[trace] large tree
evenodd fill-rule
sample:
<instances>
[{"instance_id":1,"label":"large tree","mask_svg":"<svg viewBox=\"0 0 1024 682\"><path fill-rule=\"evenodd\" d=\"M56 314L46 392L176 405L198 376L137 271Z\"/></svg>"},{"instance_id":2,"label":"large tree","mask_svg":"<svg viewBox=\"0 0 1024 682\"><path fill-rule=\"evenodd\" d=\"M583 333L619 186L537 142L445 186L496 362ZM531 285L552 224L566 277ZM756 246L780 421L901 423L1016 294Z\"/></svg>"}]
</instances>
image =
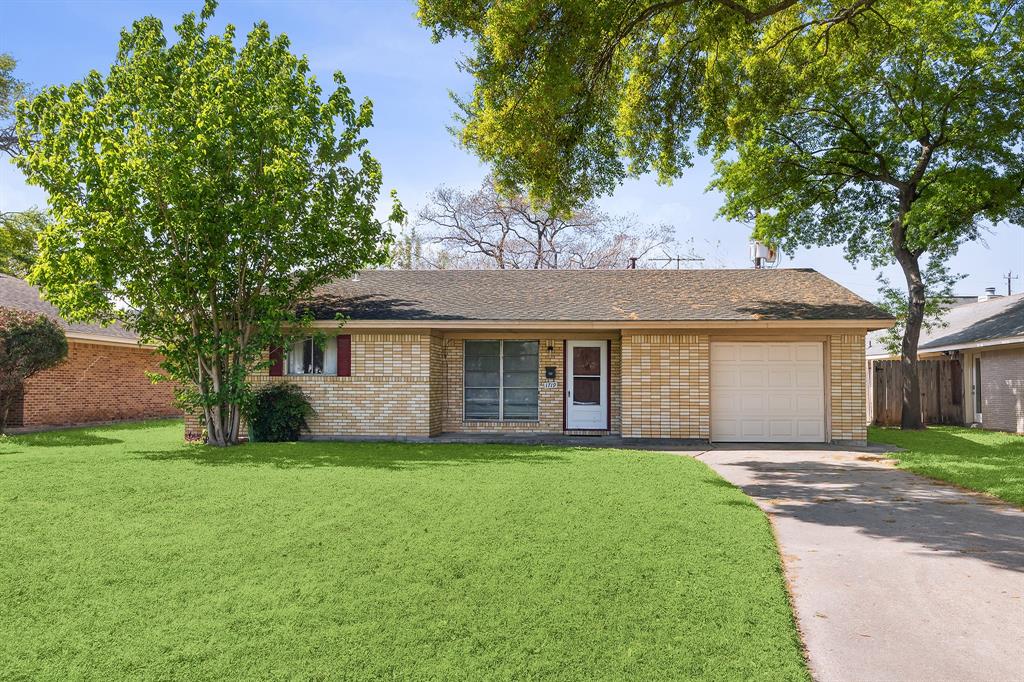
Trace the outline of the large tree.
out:
<instances>
[{"instance_id":1,"label":"large tree","mask_svg":"<svg viewBox=\"0 0 1024 682\"><path fill-rule=\"evenodd\" d=\"M462 99L459 132L462 142L491 164L502 187L530 190L531 198L565 208L614 188L623 177L654 171L665 182L682 174L696 151L716 154L721 177L716 184L729 195L725 215L757 219L757 234L792 248L800 244L843 244L851 260L863 257L878 265L897 261L906 275L907 316L903 342L905 427L920 427L915 358L929 275L920 271L930 261L939 266L986 221L1014 218L1019 210L1021 3L1014 0L675 0L637 4L628 0L597 3L580 0L462 3L452 0L420 0L420 17L438 39L461 35L473 46L464 64L476 83L471 97Z\"/></svg>"},{"instance_id":2,"label":"large tree","mask_svg":"<svg viewBox=\"0 0 1024 682\"><path fill-rule=\"evenodd\" d=\"M864 259L879 268L897 261L906 279L901 355L903 367L903 428L922 427L916 351L931 292L933 305L948 292L946 263L963 243L977 238L982 228L1008 219L1022 224L1024 195L1024 3L1004 0L978 0L956 3L920 2L914 11L865 16L855 24L831 31L827 42L788 36L784 25L762 37L762 48L744 67L752 75L725 112L732 144L719 147L716 186L726 193L725 216L754 219L757 238L791 249L801 245L843 246L851 261Z\"/></svg>"},{"instance_id":3,"label":"large tree","mask_svg":"<svg viewBox=\"0 0 1024 682\"><path fill-rule=\"evenodd\" d=\"M667 252L676 244L669 225L646 226L629 216L613 216L601 210L591 201L567 212L557 212L546 206L532 204L523 196L505 196L498 190L492 178L486 177L478 189L468 192L457 188L441 186L430 193L418 216L423 238L437 249L420 249L419 261L434 261L433 266L511 269L578 269L625 268L655 252Z\"/></svg>"},{"instance_id":4,"label":"large tree","mask_svg":"<svg viewBox=\"0 0 1024 682\"><path fill-rule=\"evenodd\" d=\"M223 445L237 442L241 406L250 394L245 375L264 364L266 348L280 341L283 326L295 321L295 304L319 284L387 258L388 230L374 214L381 185L380 167L367 150L363 130L372 123L371 102L355 103L341 73L334 74L335 88L326 97L309 71L308 61L292 54L287 36L272 36L266 23L257 23L238 49L233 25L221 35L206 34L216 3L208 2L199 18L186 13L169 42L158 19L147 16L122 33L116 60L106 75L93 71L81 82L46 89L18 110L18 134L26 153L17 160L29 181L47 190L52 222L42 234L39 259L30 277L68 320L118 319L158 347L166 374L188 388L182 398L189 407L203 411L210 444Z\"/></svg>"}]
</instances>

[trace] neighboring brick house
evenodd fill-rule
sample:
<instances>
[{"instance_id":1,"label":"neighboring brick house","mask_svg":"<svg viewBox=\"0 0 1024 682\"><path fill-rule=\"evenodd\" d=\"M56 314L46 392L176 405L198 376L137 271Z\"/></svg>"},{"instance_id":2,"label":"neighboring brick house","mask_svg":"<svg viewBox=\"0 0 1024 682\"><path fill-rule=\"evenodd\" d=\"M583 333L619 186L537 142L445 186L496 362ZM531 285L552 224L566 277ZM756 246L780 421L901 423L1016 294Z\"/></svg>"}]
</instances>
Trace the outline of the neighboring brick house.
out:
<instances>
[{"instance_id":1,"label":"neighboring brick house","mask_svg":"<svg viewBox=\"0 0 1024 682\"><path fill-rule=\"evenodd\" d=\"M68 324L61 319L53 306L42 300L37 289L21 279L0 274L0 305L43 314L58 322L65 330L68 342L68 358L56 367L38 373L27 381L21 398L9 415L8 427L27 430L154 417L181 415L173 404L173 386L168 383L152 384L146 375L146 371L158 371L157 357L152 349L140 347L135 335L116 325L107 327L91 324Z\"/></svg>"},{"instance_id":2,"label":"neighboring brick house","mask_svg":"<svg viewBox=\"0 0 1024 682\"><path fill-rule=\"evenodd\" d=\"M273 353L271 370L251 378L256 383L286 379L302 385L318 414L310 422L310 438L427 438L444 433L492 433L618 434L624 437L735 441L863 442L866 437L863 363L865 332L893 324L885 313L816 271L792 270L446 271L368 271L323 287L308 303L317 331L327 334L323 349L309 339Z\"/></svg>"},{"instance_id":3,"label":"neighboring brick house","mask_svg":"<svg viewBox=\"0 0 1024 682\"><path fill-rule=\"evenodd\" d=\"M959 361L963 379L957 383L959 402L963 407L963 424L974 424L983 428L1024 434L1024 294L997 296L991 288L984 296L965 303L962 296L943 315L941 325L923 331L919 344L919 359L946 358ZM868 337L866 357L869 380L878 363L892 359L876 334Z\"/></svg>"}]
</instances>

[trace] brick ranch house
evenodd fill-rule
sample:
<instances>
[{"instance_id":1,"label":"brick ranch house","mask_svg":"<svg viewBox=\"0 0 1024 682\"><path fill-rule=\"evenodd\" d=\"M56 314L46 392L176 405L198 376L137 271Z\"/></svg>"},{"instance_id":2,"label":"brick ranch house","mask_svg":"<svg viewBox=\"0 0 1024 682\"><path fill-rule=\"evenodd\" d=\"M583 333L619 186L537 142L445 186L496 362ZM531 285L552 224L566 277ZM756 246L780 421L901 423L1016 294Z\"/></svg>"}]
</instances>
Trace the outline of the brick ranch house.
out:
<instances>
[{"instance_id":1,"label":"brick ranch house","mask_svg":"<svg viewBox=\"0 0 1024 682\"><path fill-rule=\"evenodd\" d=\"M308 438L363 437L417 439L452 433L608 435L710 441L780 441L860 443L866 440L864 341L867 331L892 326L892 319L876 307L813 270L750 270L488 271L367 271L321 288L307 303L326 342L321 349L311 338L271 352L272 366L251 381L289 380L302 386L316 410ZM202 428L197 418L188 416L187 429Z\"/></svg>"},{"instance_id":2,"label":"brick ranch house","mask_svg":"<svg viewBox=\"0 0 1024 682\"><path fill-rule=\"evenodd\" d=\"M57 366L34 375L26 383L21 398L9 415L8 426L15 430L29 430L156 417L179 416L180 412L173 406L173 387L170 383L152 384L144 373L158 370L157 357L151 349L140 346L135 335L117 325L106 327L94 324L69 324L60 318L55 308L41 299L38 289L18 278L0 274L0 306L40 313L56 321L64 328L68 343L68 358Z\"/></svg>"}]
</instances>

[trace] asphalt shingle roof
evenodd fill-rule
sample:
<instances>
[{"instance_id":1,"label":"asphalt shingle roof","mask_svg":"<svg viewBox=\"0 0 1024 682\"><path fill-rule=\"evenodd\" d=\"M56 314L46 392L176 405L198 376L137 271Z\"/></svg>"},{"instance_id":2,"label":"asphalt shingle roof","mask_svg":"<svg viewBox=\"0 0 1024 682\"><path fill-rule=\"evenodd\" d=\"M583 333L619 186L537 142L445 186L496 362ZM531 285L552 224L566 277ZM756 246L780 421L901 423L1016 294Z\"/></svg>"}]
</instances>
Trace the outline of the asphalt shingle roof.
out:
<instances>
[{"instance_id":1,"label":"asphalt shingle roof","mask_svg":"<svg viewBox=\"0 0 1024 682\"><path fill-rule=\"evenodd\" d=\"M939 325L935 325L929 330L922 330L919 345L919 351L941 348L953 348L975 344L995 339L1018 337L1024 342L1024 293L1010 296L1002 296L982 301L956 305L945 311ZM888 355L879 333L868 334L867 353L868 357Z\"/></svg>"},{"instance_id":2,"label":"asphalt shingle roof","mask_svg":"<svg viewBox=\"0 0 1024 682\"><path fill-rule=\"evenodd\" d=\"M80 323L69 324L60 317L55 307L42 299L38 289L22 279L0 274L0 306L44 314L57 322L64 328L66 333L72 334L76 333L107 337L118 339L137 339L137 335L116 324L105 327L98 324Z\"/></svg>"},{"instance_id":3,"label":"asphalt shingle roof","mask_svg":"<svg viewBox=\"0 0 1024 682\"><path fill-rule=\"evenodd\" d=\"M882 310L812 269L740 269L734 270L397 270L363 271L355 279L339 279L320 289L306 304L318 319L334 319L338 313L355 320L634 321L868 320L891 320Z\"/></svg>"},{"instance_id":4,"label":"asphalt shingle roof","mask_svg":"<svg viewBox=\"0 0 1024 682\"><path fill-rule=\"evenodd\" d=\"M975 343L993 339L1019 336L1024 337L1024 293L1015 295L995 298L975 303L956 306L947 311L943 318L947 326L934 328L923 335L919 348L924 349Z\"/></svg>"}]
</instances>

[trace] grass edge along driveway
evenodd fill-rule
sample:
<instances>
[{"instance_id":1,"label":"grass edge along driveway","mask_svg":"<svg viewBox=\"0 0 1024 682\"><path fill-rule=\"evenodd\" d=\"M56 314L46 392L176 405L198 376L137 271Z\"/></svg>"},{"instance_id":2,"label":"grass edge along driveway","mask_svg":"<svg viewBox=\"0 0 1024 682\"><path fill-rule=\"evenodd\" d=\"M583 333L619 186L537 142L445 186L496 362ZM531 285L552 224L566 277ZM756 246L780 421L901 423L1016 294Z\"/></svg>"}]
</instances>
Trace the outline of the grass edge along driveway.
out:
<instances>
[{"instance_id":1,"label":"grass edge along driveway","mask_svg":"<svg viewBox=\"0 0 1024 682\"><path fill-rule=\"evenodd\" d=\"M985 493L1024 508L1024 436L1001 432L959 427L933 426L921 431L902 431L898 429L872 427L869 431L869 441L895 445L905 449L886 454L899 462L899 467L921 475Z\"/></svg>"},{"instance_id":2,"label":"grass edge along driveway","mask_svg":"<svg viewBox=\"0 0 1024 682\"><path fill-rule=\"evenodd\" d=\"M222 450L182 444L180 421L54 432L0 440L0 654L0 678L208 678L753 679L808 679L768 519L748 498L693 458L662 453L553 447L376 443L257 444Z\"/></svg>"}]
</instances>

